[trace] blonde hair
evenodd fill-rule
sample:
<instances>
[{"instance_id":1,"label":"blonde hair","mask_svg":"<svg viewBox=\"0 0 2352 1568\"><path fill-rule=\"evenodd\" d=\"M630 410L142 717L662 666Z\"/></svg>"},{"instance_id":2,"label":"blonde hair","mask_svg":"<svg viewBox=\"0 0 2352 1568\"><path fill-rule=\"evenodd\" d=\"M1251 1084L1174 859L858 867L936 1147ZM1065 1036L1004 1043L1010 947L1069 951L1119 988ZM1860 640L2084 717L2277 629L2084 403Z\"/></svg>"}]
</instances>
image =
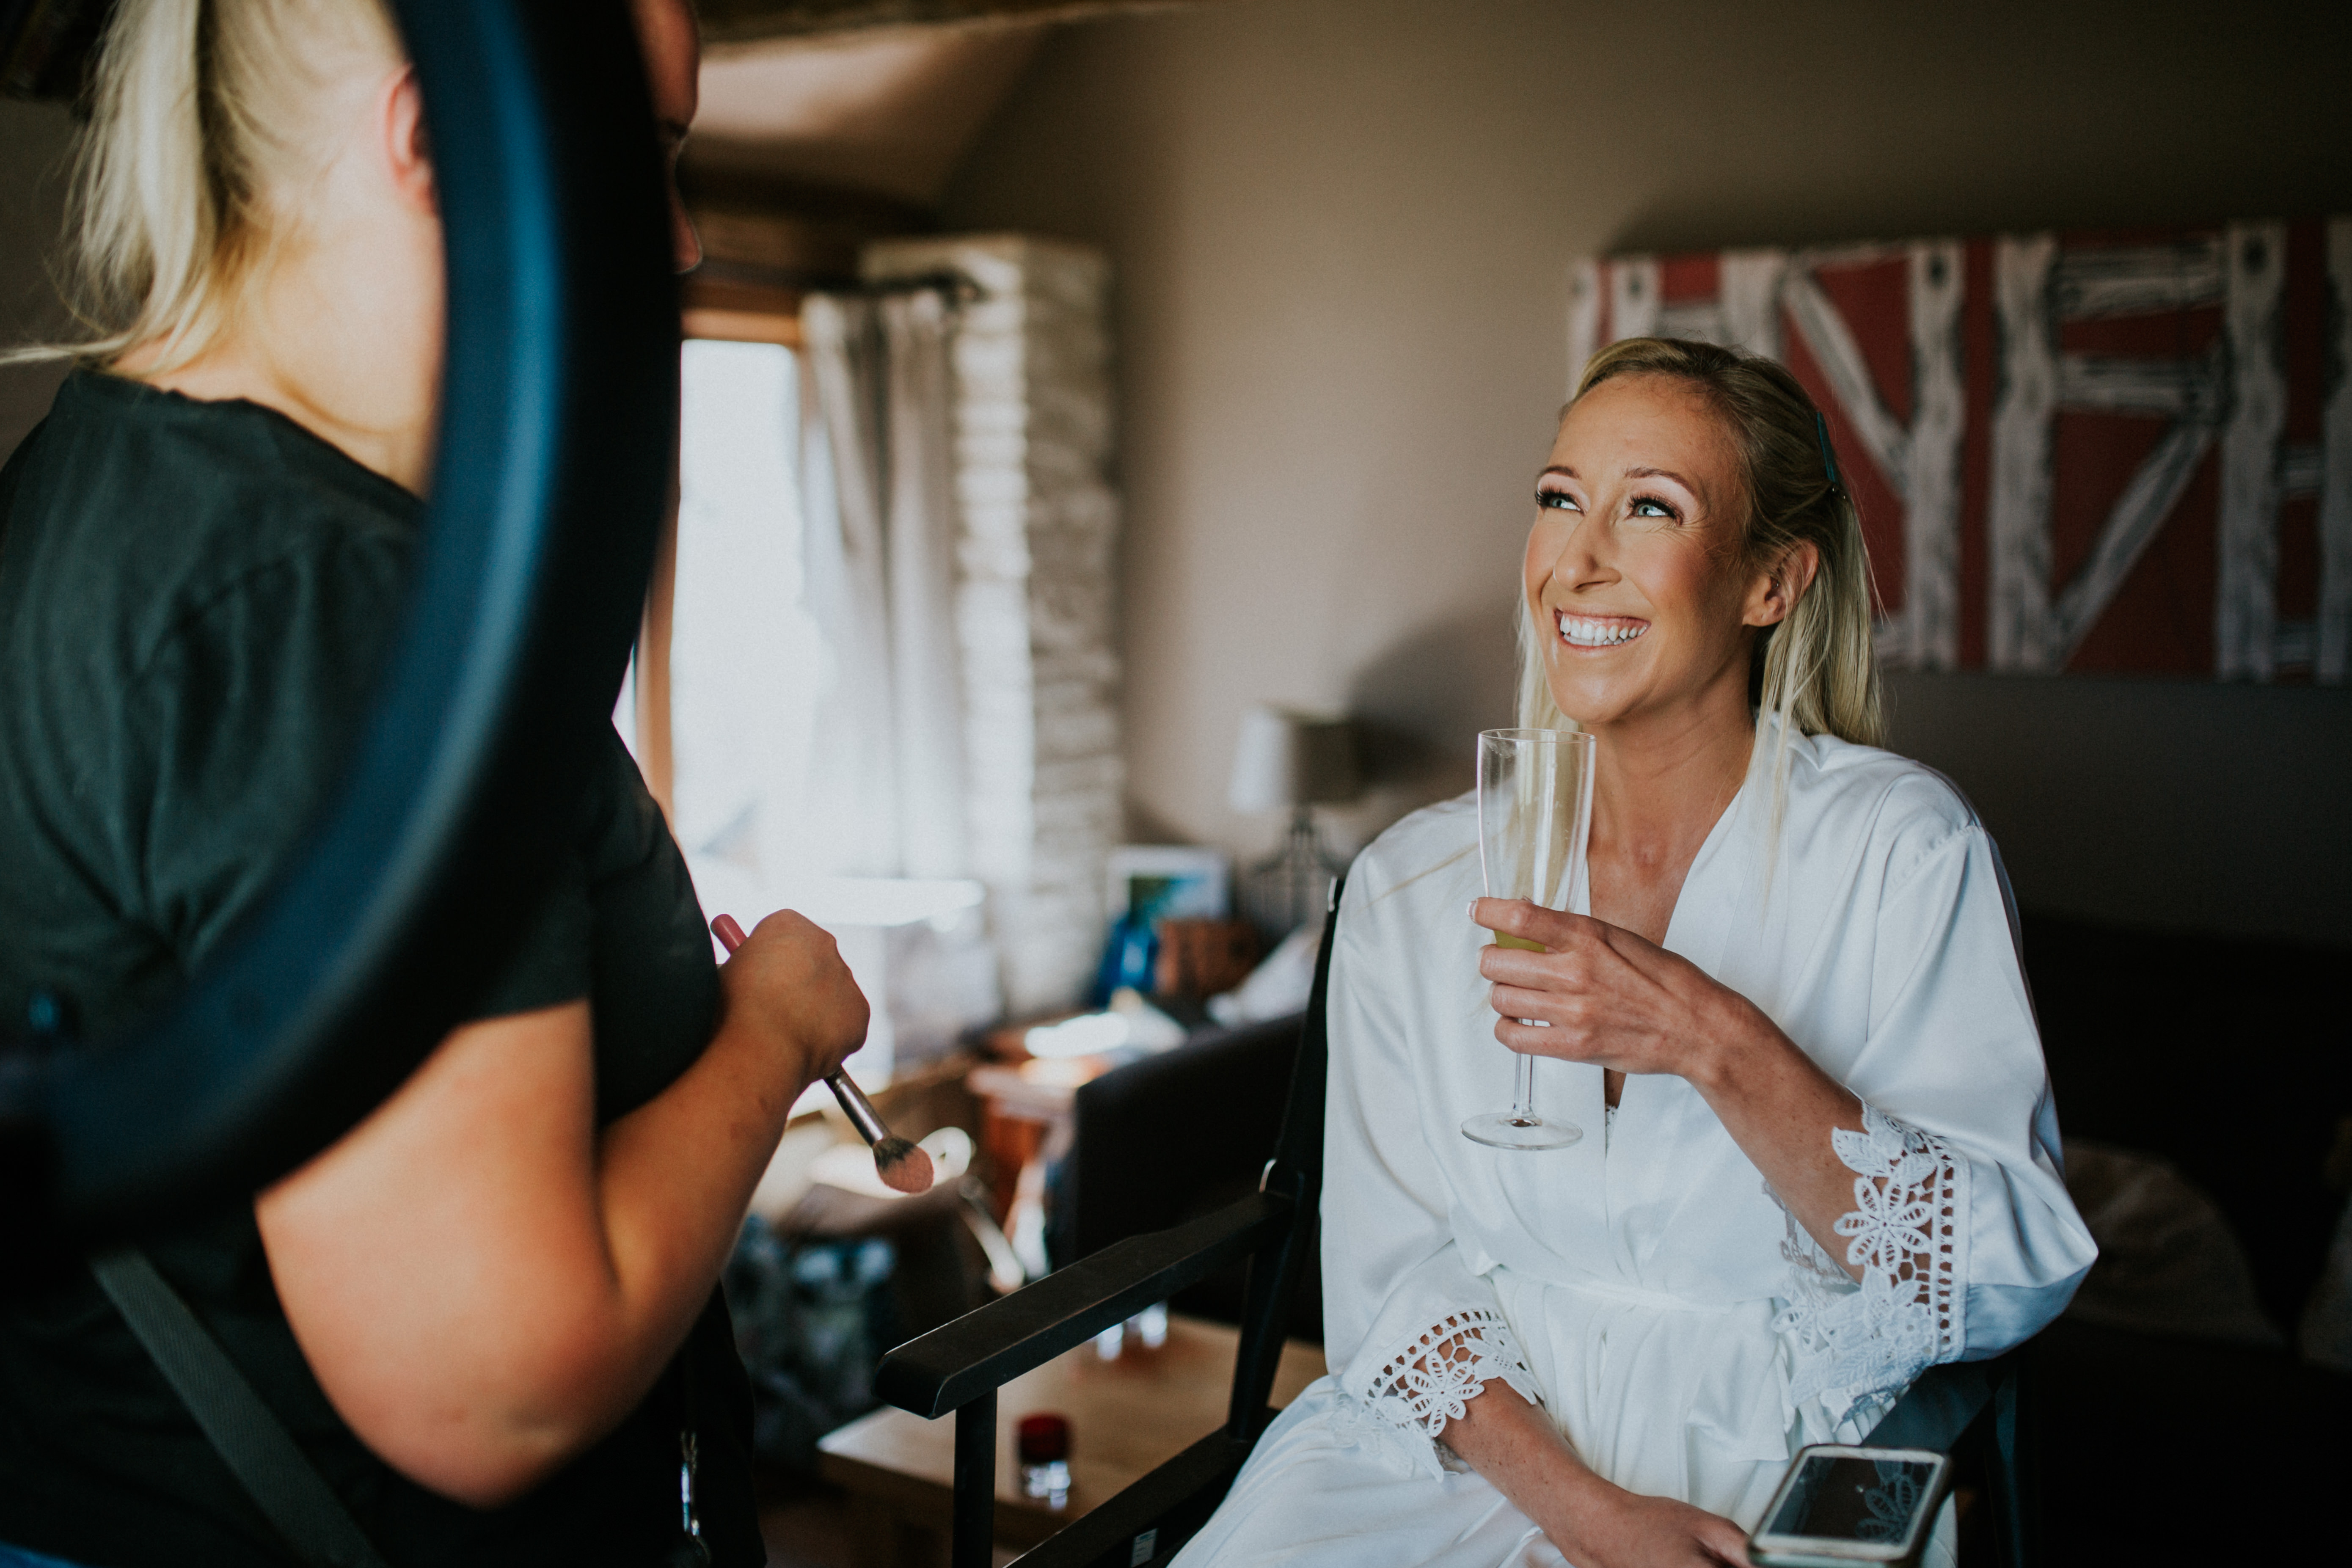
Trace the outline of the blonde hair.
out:
<instances>
[{"instance_id":1,"label":"blonde hair","mask_svg":"<svg viewBox=\"0 0 2352 1568\"><path fill-rule=\"evenodd\" d=\"M155 349L149 373L176 368L205 352L236 316L241 296L278 248L299 233L302 192L323 171L320 105L358 64L395 68L405 57L384 0L121 0L99 47L89 121L79 138L70 187L68 242L61 287L80 341L17 350L0 360L68 359L104 368L136 349Z\"/></svg>"},{"instance_id":2,"label":"blonde hair","mask_svg":"<svg viewBox=\"0 0 2352 1568\"><path fill-rule=\"evenodd\" d=\"M1706 342L1638 337L1610 344L1589 362L1575 396L1579 400L1605 381L1630 374L1670 375L1698 389L1725 423L1739 453L1748 507L1741 535L1744 561L1777 571L1796 545L1811 542L1820 553L1817 574L1781 623L1761 630L1752 656L1749 700L1779 721L1774 773L1777 822L1790 734L1828 734L1861 744L1881 744L1885 728L1872 635L1874 603L1869 561L1855 505L1842 483L1833 482L1815 405L1790 372L1776 362ZM1517 711L1523 728L1575 729L1558 708L1545 676L1539 631L1523 602L1519 617L1520 672Z\"/></svg>"}]
</instances>

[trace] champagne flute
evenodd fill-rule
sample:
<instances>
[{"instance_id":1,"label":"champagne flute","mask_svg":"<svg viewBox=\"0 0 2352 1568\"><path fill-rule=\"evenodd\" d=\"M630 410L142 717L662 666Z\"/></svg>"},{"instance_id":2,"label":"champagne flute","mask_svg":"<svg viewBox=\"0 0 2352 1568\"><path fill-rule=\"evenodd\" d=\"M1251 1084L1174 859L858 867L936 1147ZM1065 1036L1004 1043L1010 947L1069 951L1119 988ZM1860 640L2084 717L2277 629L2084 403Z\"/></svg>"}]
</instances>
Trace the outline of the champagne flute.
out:
<instances>
[{"instance_id":1,"label":"champagne flute","mask_svg":"<svg viewBox=\"0 0 2352 1568\"><path fill-rule=\"evenodd\" d=\"M1480 733L1476 792L1481 863L1487 897L1527 900L1546 908L1569 909L1583 868L1592 804L1594 739L1582 731L1510 729ZM1533 1103L1534 1056L1517 1052L1515 1100L1510 1110L1473 1116L1463 1124L1464 1136L1484 1144L1514 1151L1565 1148L1581 1140L1583 1130L1570 1122L1539 1117ZM1549 951L1537 942L1496 931L1497 945L1540 952Z\"/></svg>"}]
</instances>

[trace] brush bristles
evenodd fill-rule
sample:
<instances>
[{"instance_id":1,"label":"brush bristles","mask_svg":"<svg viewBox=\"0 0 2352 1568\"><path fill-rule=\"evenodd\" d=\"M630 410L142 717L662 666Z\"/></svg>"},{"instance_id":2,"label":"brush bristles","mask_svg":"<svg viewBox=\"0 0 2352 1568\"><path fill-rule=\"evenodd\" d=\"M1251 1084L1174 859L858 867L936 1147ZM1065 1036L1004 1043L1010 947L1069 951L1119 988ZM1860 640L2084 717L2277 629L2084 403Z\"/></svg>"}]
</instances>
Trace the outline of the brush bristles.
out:
<instances>
[{"instance_id":1,"label":"brush bristles","mask_svg":"<svg viewBox=\"0 0 2352 1568\"><path fill-rule=\"evenodd\" d=\"M875 1144L873 1149L877 1176L886 1185L901 1194L915 1195L927 1192L934 1184L935 1175L931 1158L926 1151L904 1138L890 1137Z\"/></svg>"}]
</instances>

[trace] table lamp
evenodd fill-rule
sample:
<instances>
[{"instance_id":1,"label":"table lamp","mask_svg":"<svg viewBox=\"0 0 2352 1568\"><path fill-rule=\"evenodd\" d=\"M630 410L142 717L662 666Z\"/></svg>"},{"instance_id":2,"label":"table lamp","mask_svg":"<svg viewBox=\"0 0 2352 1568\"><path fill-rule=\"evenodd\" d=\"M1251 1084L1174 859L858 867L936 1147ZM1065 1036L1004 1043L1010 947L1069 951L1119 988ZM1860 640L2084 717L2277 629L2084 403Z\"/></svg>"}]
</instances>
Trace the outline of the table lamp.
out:
<instances>
[{"instance_id":1,"label":"table lamp","mask_svg":"<svg viewBox=\"0 0 2352 1568\"><path fill-rule=\"evenodd\" d=\"M1300 712L1260 705L1246 710L1242 718L1229 793L1229 804L1239 812L1290 811L1292 818L1281 850L1248 870L1245 884L1250 916L1275 936L1295 929L1319 911L1330 879L1346 868L1325 846L1313 816L1313 806L1353 801L1360 791L1354 726L1346 717Z\"/></svg>"}]
</instances>

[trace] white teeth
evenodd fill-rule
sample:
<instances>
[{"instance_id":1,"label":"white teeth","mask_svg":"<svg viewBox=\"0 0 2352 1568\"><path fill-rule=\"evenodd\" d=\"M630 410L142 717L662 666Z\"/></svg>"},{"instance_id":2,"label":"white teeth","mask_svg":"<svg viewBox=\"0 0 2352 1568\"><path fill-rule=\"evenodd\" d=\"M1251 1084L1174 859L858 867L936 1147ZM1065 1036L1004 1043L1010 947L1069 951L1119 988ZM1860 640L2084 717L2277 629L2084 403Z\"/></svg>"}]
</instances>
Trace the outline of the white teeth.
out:
<instances>
[{"instance_id":1,"label":"white teeth","mask_svg":"<svg viewBox=\"0 0 2352 1568\"><path fill-rule=\"evenodd\" d=\"M1647 630L1648 623L1614 623L1562 615L1555 617L1563 640L1575 647L1601 647L1626 643L1639 637Z\"/></svg>"}]
</instances>

